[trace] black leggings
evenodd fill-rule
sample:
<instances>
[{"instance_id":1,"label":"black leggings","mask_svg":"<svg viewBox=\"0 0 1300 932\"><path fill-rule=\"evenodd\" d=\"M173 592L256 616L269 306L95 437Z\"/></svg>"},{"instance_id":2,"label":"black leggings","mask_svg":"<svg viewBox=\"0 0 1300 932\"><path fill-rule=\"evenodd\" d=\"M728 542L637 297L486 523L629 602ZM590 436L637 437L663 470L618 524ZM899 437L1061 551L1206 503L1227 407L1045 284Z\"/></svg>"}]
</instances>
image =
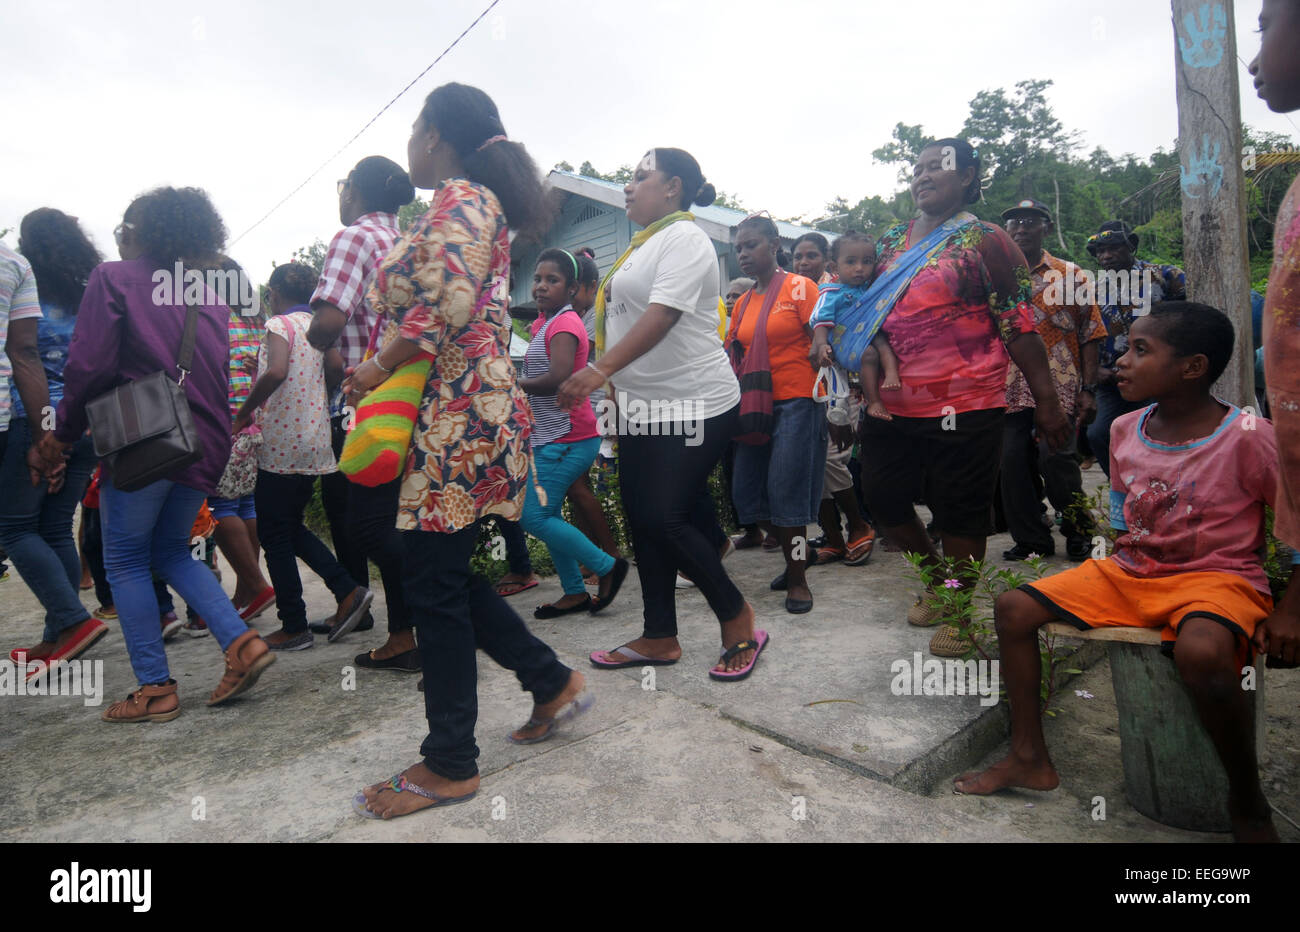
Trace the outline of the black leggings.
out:
<instances>
[{"instance_id":1,"label":"black leggings","mask_svg":"<svg viewBox=\"0 0 1300 932\"><path fill-rule=\"evenodd\" d=\"M403 571L403 547L401 533L395 528L402 480L399 478L379 486L371 487L354 484L347 490L346 510L348 533L351 544L378 567L384 587L389 633L393 635L413 628L405 598Z\"/></svg>"},{"instance_id":2,"label":"black leggings","mask_svg":"<svg viewBox=\"0 0 1300 932\"><path fill-rule=\"evenodd\" d=\"M723 569L716 534L716 517L707 494L708 478L735 432L739 405L723 414L703 421L692 439L670 424L661 424L659 436L619 435L619 478L624 509L630 526L644 605L644 636L651 639L677 636L675 604L677 570L682 570L698 587L720 622L739 616L744 607L744 598ZM686 445L689 438L698 445Z\"/></svg>"}]
</instances>

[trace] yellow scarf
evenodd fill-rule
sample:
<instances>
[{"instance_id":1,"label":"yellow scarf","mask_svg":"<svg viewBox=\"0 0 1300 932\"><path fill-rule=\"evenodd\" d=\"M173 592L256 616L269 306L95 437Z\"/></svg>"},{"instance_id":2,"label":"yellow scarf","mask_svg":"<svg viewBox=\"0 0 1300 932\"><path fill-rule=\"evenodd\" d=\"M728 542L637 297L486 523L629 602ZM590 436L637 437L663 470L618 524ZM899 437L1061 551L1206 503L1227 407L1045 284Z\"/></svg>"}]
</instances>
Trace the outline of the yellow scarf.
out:
<instances>
[{"instance_id":1,"label":"yellow scarf","mask_svg":"<svg viewBox=\"0 0 1300 932\"><path fill-rule=\"evenodd\" d=\"M669 214L633 235L629 246L613 265L601 281L598 288L595 303L596 354L598 359L605 351L605 337L606 289L612 277L632 253L658 232L676 221L694 221L694 213L680 210Z\"/></svg>"}]
</instances>

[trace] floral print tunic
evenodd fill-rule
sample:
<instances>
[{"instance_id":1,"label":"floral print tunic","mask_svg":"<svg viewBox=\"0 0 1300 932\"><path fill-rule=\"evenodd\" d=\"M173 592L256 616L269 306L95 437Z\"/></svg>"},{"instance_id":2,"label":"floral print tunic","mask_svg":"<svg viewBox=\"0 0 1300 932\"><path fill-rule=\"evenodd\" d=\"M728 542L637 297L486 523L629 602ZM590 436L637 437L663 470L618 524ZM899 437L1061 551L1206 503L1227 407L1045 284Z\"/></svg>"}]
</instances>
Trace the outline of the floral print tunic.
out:
<instances>
[{"instance_id":1,"label":"floral print tunic","mask_svg":"<svg viewBox=\"0 0 1300 932\"><path fill-rule=\"evenodd\" d=\"M1001 228L973 219L953 232L937 255L917 273L880 327L898 358L902 390L883 393L882 398L890 413L907 417L941 417L949 414L1004 407L1009 356L1004 346L1023 334L1034 333L1030 274L1021 251ZM887 270L911 243L911 222L892 226L879 241L877 273Z\"/></svg>"},{"instance_id":2,"label":"floral print tunic","mask_svg":"<svg viewBox=\"0 0 1300 932\"><path fill-rule=\"evenodd\" d=\"M415 342L434 359L421 402L402 483L397 518L397 528L449 533L465 529L486 515L497 514L515 521L522 512L529 469L530 410L509 356L510 326L506 306L509 271L509 247L506 219L500 202L490 189L464 179L450 179L435 193L429 210L400 239L380 265L370 296L371 305L386 319L382 346L400 337Z\"/></svg>"}]
</instances>

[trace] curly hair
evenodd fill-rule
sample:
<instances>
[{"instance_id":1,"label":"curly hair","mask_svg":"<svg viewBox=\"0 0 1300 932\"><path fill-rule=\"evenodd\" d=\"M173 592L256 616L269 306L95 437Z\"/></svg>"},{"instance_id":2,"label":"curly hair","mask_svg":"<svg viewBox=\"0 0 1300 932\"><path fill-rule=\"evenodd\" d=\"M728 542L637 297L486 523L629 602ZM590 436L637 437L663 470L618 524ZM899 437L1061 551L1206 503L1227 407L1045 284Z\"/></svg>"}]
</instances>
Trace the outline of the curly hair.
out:
<instances>
[{"instance_id":1,"label":"curly hair","mask_svg":"<svg viewBox=\"0 0 1300 932\"><path fill-rule=\"evenodd\" d=\"M136 198L125 211L124 219L135 226L135 238L149 258L165 264L181 261L198 266L214 264L214 258L225 247L227 228L204 190L192 187L182 188L160 187Z\"/></svg>"},{"instance_id":2,"label":"curly hair","mask_svg":"<svg viewBox=\"0 0 1300 932\"><path fill-rule=\"evenodd\" d=\"M275 267L268 280L267 287L276 291L295 305L304 305L309 302L318 282L318 274L313 268L301 263L288 263Z\"/></svg>"},{"instance_id":3,"label":"curly hair","mask_svg":"<svg viewBox=\"0 0 1300 932\"><path fill-rule=\"evenodd\" d=\"M73 217L53 208L38 208L21 219L19 248L32 267L41 303L57 306L70 314L76 314L91 271L102 262L103 258Z\"/></svg>"}]
</instances>

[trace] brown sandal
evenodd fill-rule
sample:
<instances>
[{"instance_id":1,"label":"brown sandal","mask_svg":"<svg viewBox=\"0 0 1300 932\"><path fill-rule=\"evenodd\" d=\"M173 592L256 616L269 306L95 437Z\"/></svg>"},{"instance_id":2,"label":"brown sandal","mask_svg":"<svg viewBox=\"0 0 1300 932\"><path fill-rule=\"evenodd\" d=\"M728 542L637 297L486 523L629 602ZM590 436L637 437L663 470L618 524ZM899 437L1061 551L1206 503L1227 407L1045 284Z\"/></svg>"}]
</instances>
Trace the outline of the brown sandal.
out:
<instances>
[{"instance_id":1,"label":"brown sandal","mask_svg":"<svg viewBox=\"0 0 1300 932\"><path fill-rule=\"evenodd\" d=\"M124 700L114 703L104 710L101 716L102 721L113 723L147 722L166 722L174 719L180 715L179 700L177 694L177 684L175 680L170 680L164 685L143 685Z\"/></svg>"},{"instance_id":2,"label":"brown sandal","mask_svg":"<svg viewBox=\"0 0 1300 932\"><path fill-rule=\"evenodd\" d=\"M207 702L207 706L215 706L251 688L264 670L277 659L257 631L249 630L237 638L225 652L226 662L225 672L218 686Z\"/></svg>"}]
</instances>

